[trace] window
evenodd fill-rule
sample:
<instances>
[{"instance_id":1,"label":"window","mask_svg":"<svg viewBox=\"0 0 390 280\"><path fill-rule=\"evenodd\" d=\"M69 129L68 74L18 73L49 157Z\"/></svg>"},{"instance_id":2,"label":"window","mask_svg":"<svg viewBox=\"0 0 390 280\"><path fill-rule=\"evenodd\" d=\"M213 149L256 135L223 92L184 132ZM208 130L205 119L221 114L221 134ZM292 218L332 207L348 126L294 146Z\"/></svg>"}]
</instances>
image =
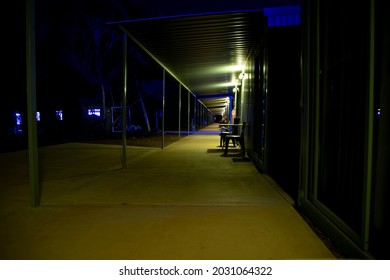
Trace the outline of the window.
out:
<instances>
[{"instance_id":1,"label":"window","mask_svg":"<svg viewBox=\"0 0 390 280\"><path fill-rule=\"evenodd\" d=\"M98 108L90 108L92 109L88 109L88 116L95 116L100 117L101 115L100 109Z\"/></svg>"},{"instance_id":2,"label":"window","mask_svg":"<svg viewBox=\"0 0 390 280\"><path fill-rule=\"evenodd\" d=\"M63 119L63 114L62 110L56 110L56 119L62 121Z\"/></svg>"}]
</instances>

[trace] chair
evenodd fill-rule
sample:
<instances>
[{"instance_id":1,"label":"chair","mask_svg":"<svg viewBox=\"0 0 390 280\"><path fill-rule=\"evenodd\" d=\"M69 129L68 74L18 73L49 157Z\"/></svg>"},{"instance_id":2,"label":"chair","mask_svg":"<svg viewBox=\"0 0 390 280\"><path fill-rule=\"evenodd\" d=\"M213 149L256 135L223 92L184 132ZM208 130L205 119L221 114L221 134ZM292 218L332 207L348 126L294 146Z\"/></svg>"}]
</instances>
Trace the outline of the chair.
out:
<instances>
[{"instance_id":1,"label":"chair","mask_svg":"<svg viewBox=\"0 0 390 280\"><path fill-rule=\"evenodd\" d=\"M244 138L246 126L247 125L246 122L244 122L241 129L241 133L239 135L235 134L229 134L225 135L225 140L224 147L225 147L224 151L224 155L227 155L228 151L229 143L231 139L233 143L234 143L238 142L240 146L240 151L242 156L244 157L245 155L245 140Z\"/></svg>"},{"instance_id":2,"label":"chair","mask_svg":"<svg viewBox=\"0 0 390 280\"><path fill-rule=\"evenodd\" d=\"M229 128L230 126L230 124L226 124L226 126L221 126L220 129L220 143L219 147L224 148L225 139L226 135L237 134L238 134L238 128L239 127L235 126L231 129ZM234 147L236 146L234 138L232 142L232 143Z\"/></svg>"},{"instance_id":3,"label":"chair","mask_svg":"<svg viewBox=\"0 0 390 280\"><path fill-rule=\"evenodd\" d=\"M233 126L233 128L230 128L230 126L232 125L228 124L225 126L221 126L220 131L221 129L220 136L220 147L224 147L225 140L225 136L233 134L234 135L238 135L238 126ZM234 124L238 124L240 123L240 119L239 118L235 118L234 120ZM234 147L236 146L236 142L234 138L232 141L232 143Z\"/></svg>"},{"instance_id":4,"label":"chair","mask_svg":"<svg viewBox=\"0 0 390 280\"><path fill-rule=\"evenodd\" d=\"M231 134L231 133L227 127L224 126L220 128L220 147L224 147L225 140L225 136L229 134Z\"/></svg>"}]
</instances>

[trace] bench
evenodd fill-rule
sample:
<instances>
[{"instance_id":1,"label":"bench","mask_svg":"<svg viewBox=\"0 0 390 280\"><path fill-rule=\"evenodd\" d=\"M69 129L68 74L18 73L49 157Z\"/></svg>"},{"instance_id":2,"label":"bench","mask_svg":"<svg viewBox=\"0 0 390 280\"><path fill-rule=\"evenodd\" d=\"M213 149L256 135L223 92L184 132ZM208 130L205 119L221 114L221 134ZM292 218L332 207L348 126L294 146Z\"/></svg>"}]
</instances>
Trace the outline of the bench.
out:
<instances>
[{"instance_id":1,"label":"bench","mask_svg":"<svg viewBox=\"0 0 390 280\"><path fill-rule=\"evenodd\" d=\"M237 135L239 130L239 127L243 125L239 123L238 124L239 120L235 120L235 123L233 124L228 123L226 124L219 124L220 134L220 143L219 147L220 147L224 148L225 138L226 135L230 135L234 134ZM232 142L232 143L235 148L236 144L235 140L232 141Z\"/></svg>"},{"instance_id":2,"label":"bench","mask_svg":"<svg viewBox=\"0 0 390 280\"><path fill-rule=\"evenodd\" d=\"M234 144L238 142L240 146L240 150L242 157L245 157L245 141L244 137L247 124L245 121L242 125L241 131L240 134L226 134L224 137L224 151L223 155L227 155L228 151L229 143L231 139Z\"/></svg>"},{"instance_id":3,"label":"bench","mask_svg":"<svg viewBox=\"0 0 390 280\"><path fill-rule=\"evenodd\" d=\"M220 143L219 147L224 147L225 139L226 135L231 135L235 133L235 132L234 128L233 131L230 131L228 126L230 125L225 125L227 126L221 126L220 129ZM233 146L235 144L234 140L233 142Z\"/></svg>"}]
</instances>

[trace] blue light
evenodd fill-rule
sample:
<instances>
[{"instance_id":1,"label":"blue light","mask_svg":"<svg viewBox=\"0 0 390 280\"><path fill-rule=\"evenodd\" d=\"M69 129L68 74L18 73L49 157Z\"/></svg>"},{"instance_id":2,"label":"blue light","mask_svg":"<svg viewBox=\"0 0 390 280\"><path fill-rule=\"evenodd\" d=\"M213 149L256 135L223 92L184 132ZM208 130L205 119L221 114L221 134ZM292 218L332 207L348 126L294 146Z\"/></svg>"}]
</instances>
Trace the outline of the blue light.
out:
<instances>
[{"instance_id":1,"label":"blue light","mask_svg":"<svg viewBox=\"0 0 390 280\"><path fill-rule=\"evenodd\" d=\"M20 113L17 112L15 113L16 125L21 125L22 123L22 117Z\"/></svg>"},{"instance_id":2,"label":"blue light","mask_svg":"<svg viewBox=\"0 0 390 280\"><path fill-rule=\"evenodd\" d=\"M301 23L301 7L299 6L284 6L282 7L278 7L264 8L264 14L268 19L268 26L270 27L285 26L289 26L300 25Z\"/></svg>"},{"instance_id":3,"label":"blue light","mask_svg":"<svg viewBox=\"0 0 390 280\"><path fill-rule=\"evenodd\" d=\"M62 121L63 119L63 115L62 110L57 110L56 112L56 116L57 120L58 120Z\"/></svg>"},{"instance_id":4,"label":"blue light","mask_svg":"<svg viewBox=\"0 0 390 280\"><path fill-rule=\"evenodd\" d=\"M93 115L94 116L100 117L101 115L100 109L99 108L96 108L92 109L88 109L88 115L91 116Z\"/></svg>"},{"instance_id":5,"label":"blue light","mask_svg":"<svg viewBox=\"0 0 390 280\"><path fill-rule=\"evenodd\" d=\"M15 115L15 120L14 133L17 134L22 134L23 130L22 129L22 115L18 112L16 112Z\"/></svg>"}]
</instances>

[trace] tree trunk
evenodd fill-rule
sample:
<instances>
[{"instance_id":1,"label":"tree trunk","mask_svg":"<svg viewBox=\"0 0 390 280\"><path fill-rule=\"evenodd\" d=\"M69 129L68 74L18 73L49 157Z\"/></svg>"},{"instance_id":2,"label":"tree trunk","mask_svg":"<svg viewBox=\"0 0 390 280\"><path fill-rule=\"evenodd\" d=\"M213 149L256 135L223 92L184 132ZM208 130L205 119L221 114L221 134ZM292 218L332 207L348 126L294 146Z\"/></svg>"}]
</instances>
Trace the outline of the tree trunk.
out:
<instances>
[{"instance_id":1,"label":"tree trunk","mask_svg":"<svg viewBox=\"0 0 390 280\"><path fill-rule=\"evenodd\" d=\"M140 100L141 106L143 113L143 114L147 128L147 131L150 132L151 132L151 130L149 120L147 113L146 108L144 104L142 95L140 91L138 91L139 98Z\"/></svg>"},{"instance_id":2,"label":"tree trunk","mask_svg":"<svg viewBox=\"0 0 390 280\"><path fill-rule=\"evenodd\" d=\"M139 100L141 104L141 108L142 108L144 118L148 133L149 132L151 132L150 124L145 105L143 101L142 92L141 94L142 87L138 79L135 74L135 80L137 85L138 93Z\"/></svg>"},{"instance_id":3,"label":"tree trunk","mask_svg":"<svg viewBox=\"0 0 390 280\"><path fill-rule=\"evenodd\" d=\"M101 115L105 123L106 117L106 97L105 90L103 84L101 84L102 94L102 113Z\"/></svg>"}]
</instances>

